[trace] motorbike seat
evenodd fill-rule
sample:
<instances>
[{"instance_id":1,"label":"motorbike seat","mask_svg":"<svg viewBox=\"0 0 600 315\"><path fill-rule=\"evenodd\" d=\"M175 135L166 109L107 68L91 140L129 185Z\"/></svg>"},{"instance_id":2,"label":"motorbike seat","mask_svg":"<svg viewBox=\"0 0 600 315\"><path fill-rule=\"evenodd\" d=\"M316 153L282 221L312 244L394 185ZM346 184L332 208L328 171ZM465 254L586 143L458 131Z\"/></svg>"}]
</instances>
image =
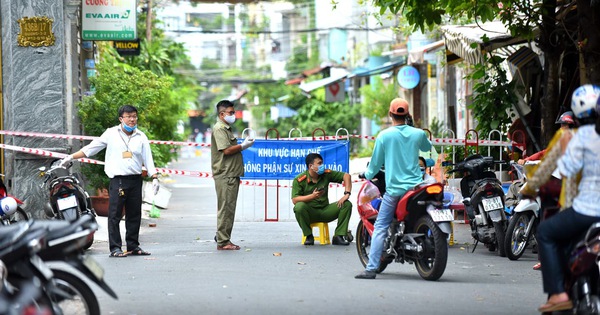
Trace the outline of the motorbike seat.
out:
<instances>
[{"instance_id":1,"label":"motorbike seat","mask_svg":"<svg viewBox=\"0 0 600 315\"><path fill-rule=\"evenodd\" d=\"M15 224L12 224L7 226L3 226L0 230L0 251L4 250L16 242L26 234L30 226L28 221L20 221Z\"/></svg>"},{"instance_id":2,"label":"motorbike seat","mask_svg":"<svg viewBox=\"0 0 600 315\"><path fill-rule=\"evenodd\" d=\"M42 220L34 221L33 226L46 229L48 232L47 238L50 240L58 238L64 236L69 235L81 229L90 228L97 229L97 223L95 223L95 219L90 215L82 215L79 219L73 222L68 221L64 220Z\"/></svg>"}]
</instances>

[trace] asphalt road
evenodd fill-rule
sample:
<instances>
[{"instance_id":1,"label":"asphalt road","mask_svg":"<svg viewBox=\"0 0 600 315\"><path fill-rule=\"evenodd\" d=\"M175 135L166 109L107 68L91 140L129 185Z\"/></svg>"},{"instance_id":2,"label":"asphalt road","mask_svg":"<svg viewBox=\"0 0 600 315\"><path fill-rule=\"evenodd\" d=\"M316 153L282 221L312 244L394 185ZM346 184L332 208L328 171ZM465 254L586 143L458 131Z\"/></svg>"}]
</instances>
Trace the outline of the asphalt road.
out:
<instances>
[{"instance_id":1,"label":"asphalt road","mask_svg":"<svg viewBox=\"0 0 600 315\"><path fill-rule=\"evenodd\" d=\"M105 269L107 282L118 294L120 300L114 300L100 289L94 286L103 314L366 314L535 314L545 298L541 288L541 273L531 269L537 257L529 251L518 261L509 261L479 245L472 254L472 241L466 224L455 223L455 245L450 246L447 268L441 280L432 282L421 279L413 265L393 263L374 280L356 280L353 276L364 269L358 259L355 242L348 246L318 246L306 247L300 244L301 232L286 206L280 209L280 222L264 222L264 190L242 186L238 212L255 213L254 220L243 219L235 222L232 241L243 248L239 251L217 251L213 240L216 224L216 201L212 179L174 176L164 183L173 192L167 210L162 210L160 219L144 219L140 239L142 247L153 254L145 257L109 258L105 229L99 230L95 243L89 252ZM173 169L208 171L210 155L205 152L202 156L183 158L169 167ZM354 232L359 218L355 209L350 226ZM283 192L279 197L282 204L289 197ZM268 198L271 205L276 194L270 193ZM335 223L330 223L330 232L335 228ZM149 227L149 223L156 223L156 227ZM105 218L98 218L102 225Z\"/></svg>"}]
</instances>

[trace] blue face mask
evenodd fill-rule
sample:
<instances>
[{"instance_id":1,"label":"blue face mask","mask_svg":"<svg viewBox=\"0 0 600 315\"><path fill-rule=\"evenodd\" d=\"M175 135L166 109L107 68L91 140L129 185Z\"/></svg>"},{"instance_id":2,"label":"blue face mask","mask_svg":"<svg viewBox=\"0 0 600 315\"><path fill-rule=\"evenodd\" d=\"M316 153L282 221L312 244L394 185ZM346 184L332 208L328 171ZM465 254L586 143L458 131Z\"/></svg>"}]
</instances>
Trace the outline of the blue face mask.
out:
<instances>
[{"instance_id":1,"label":"blue face mask","mask_svg":"<svg viewBox=\"0 0 600 315\"><path fill-rule=\"evenodd\" d=\"M128 132L133 132L137 127L137 123L135 126L131 127L125 124L123 124L123 128Z\"/></svg>"},{"instance_id":2,"label":"blue face mask","mask_svg":"<svg viewBox=\"0 0 600 315\"><path fill-rule=\"evenodd\" d=\"M325 165L320 165L317 171L318 176L319 175L322 175L324 173L325 169Z\"/></svg>"},{"instance_id":3,"label":"blue face mask","mask_svg":"<svg viewBox=\"0 0 600 315\"><path fill-rule=\"evenodd\" d=\"M425 176L425 168L421 167L420 169L423 176L424 174Z\"/></svg>"}]
</instances>

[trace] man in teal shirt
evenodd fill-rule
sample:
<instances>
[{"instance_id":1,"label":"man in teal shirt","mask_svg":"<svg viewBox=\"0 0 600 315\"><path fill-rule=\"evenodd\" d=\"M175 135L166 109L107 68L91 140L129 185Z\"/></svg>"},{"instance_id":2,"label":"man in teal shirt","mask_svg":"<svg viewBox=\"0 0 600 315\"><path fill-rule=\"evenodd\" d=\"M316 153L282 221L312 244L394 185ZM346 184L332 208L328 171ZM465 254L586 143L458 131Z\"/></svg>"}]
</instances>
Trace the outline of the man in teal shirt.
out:
<instances>
[{"instance_id":1,"label":"man in teal shirt","mask_svg":"<svg viewBox=\"0 0 600 315\"><path fill-rule=\"evenodd\" d=\"M372 157L367 170L364 175L366 179L372 179L385 164L385 174L386 190L374 227L369 255L369 261L365 270L356 276L357 279L375 279L383 250L383 244L386 237L388 228L391 223L398 202L405 193L423 180L419 165L419 151L427 151L431 149L431 143L423 130L407 125L407 118L409 113L408 102L400 97L391 101L389 112L393 125L383 131L377 136Z\"/></svg>"},{"instance_id":2,"label":"man in teal shirt","mask_svg":"<svg viewBox=\"0 0 600 315\"><path fill-rule=\"evenodd\" d=\"M316 153L309 153L306 158L307 171L300 174L293 180L292 189L292 201L294 204L294 212L298 223L301 228L306 239L304 245L314 245L314 238L310 224L316 222L330 222L337 219L337 226L332 241L332 245L349 245L349 242L343 237L347 235L349 221L352 210L352 204L348 200L351 194L352 185L351 176L347 173L325 169L322 156ZM330 204L328 198L328 188L330 182L340 183L344 183L345 189L344 195L336 202Z\"/></svg>"}]
</instances>

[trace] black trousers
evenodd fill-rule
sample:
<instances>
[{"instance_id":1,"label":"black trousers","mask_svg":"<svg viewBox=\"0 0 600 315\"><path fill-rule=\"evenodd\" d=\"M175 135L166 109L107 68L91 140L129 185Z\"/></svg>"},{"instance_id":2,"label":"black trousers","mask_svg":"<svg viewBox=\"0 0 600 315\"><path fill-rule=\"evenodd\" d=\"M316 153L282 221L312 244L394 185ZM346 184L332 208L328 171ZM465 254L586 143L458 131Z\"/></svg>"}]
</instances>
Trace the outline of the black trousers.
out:
<instances>
[{"instance_id":1,"label":"black trousers","mask_svg":"<svg viewBox=\"0 0 600 315\"><path fill-rule=\"evenodd\" d=\"M126 232L125 237L128 252L135 249L139 246L139 233L141 222L142 188L142 179L141 175L130 175L128 176L116 176L110 180L109 191L108 227L109 241L109 248L111 252L122 248L122 241L119 225L123 215L123 206L125 209L125 224Z\"/></svg>"}]
</instances>

